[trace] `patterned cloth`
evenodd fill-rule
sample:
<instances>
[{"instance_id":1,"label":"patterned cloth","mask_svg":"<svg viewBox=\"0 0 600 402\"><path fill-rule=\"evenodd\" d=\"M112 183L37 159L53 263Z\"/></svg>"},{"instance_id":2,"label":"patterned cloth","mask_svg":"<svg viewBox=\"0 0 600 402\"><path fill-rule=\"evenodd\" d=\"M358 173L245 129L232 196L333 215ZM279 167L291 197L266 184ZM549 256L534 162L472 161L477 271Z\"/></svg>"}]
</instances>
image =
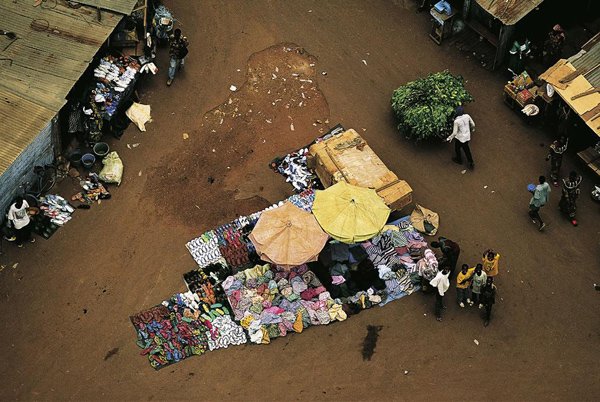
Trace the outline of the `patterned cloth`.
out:
<instances>
[{"instance_id":1,"label":"patterned cloth","mask_svg":"<svg viewBox=\"0 0 600 402\"><path fill-rule=\"evenodd\" d=\"M333 301L327 291L305 265L298 266L285 271L278 271L267 264L242 271L226 279L223 283L223 287L234 313L235 319L239 321L242 327L247 330L251 341L255 343L269 343L271 339L285 335L289 332L300 332L309 325L322 325L330 323L332 319L343 320L346 316L340 312L341 306Z\"/></svg>"}]
</instances>

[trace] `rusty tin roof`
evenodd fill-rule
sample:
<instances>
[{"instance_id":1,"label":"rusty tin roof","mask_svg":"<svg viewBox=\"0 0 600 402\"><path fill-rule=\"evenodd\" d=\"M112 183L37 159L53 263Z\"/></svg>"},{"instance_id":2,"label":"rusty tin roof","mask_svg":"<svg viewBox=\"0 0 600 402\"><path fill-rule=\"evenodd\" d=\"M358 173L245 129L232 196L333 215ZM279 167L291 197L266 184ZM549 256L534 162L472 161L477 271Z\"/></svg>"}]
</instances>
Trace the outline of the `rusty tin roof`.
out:
<instances>
[{"instance_id":1,"label":"rusty tin roof","mask_svg":"<svg viewBox=\"0 0 600 402\"><path fill-rule=\"evenodd\" d=\"M66 2L47 2L34 7L34 1L0 1L0 30L12 32L15 36L0 35L0 176L6 170L58 112L66 102L65 98L86 69L96 53L122 18L122 14L109 11L101 11L101 22L97 18L97 9L85 6L74 8L69 7ZM138 0L128 0L132 8Z\"/></svg>"},{"instance_id":2,"label":"rusty tin roof","mask_svg":"<svg viewBox=\"0 0 600 402\"><path fill-rule=\"evenodd\" d=\"M535 8L541 4L544 0L475 0L480 6L494 17L500 20L505 25L514 25Z\"/></svg>"}]
</instances>

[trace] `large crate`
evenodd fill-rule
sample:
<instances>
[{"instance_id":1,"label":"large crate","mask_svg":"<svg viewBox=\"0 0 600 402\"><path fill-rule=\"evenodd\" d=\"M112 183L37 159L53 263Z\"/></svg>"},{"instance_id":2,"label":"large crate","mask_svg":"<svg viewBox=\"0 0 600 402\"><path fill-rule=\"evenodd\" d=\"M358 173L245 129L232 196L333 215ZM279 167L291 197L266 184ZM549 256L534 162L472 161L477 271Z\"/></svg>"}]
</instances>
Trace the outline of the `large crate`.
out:
<instances>
[{"instance_id":1,"label":"large crate","mask_svg":"<svg viewBox=\"0 0 600 402\"><path fill-rule=\"evenodd\" d=\"M312 145L309 149L310 155L309 165L315 172L326 188L342 180L357 186L375 189L391 209L399 210L412 202L412 190L406 181L401 180L390 170L386 166L365 141L355 130L351 129L323 141Z\"/></svg>"}]
</instances>

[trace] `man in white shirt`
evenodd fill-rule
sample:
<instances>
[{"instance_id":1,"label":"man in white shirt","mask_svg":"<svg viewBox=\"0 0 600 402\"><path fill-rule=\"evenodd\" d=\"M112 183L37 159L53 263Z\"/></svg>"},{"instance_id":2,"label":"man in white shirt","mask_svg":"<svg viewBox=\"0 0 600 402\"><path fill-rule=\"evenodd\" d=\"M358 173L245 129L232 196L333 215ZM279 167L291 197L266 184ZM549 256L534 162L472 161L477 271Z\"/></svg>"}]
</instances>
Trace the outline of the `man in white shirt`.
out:
<instances>
[{"instance_id":1,"label":"man in white shirt","mask_svg":"<svg viewBox=\"0 0 600 402\"><path fill-rule=\"evenodd\" d=\"M443 303L443 298L449 287L449 271L446 267L443 270L438 272L436 276L430 281L430 285L436 290L435 295L435 313L437 321L442 321L442 311L445 307Z\"/></svg>"},{"instance_id":2,"label":"man in white shirt","mask_svg":"<svg viewBox=\"0 0 600 402\"><path fill-rule=\"evenodd\" d=\"M31 237L31 221L28 214L27 209L29 205L20 195L11 206L8 213L8 218L11 222L16 232L16 237L18 248L23 248L23 242L28 240L33 243L35 239Z\"/></svg>"},{"instance_id":3,"label":"man in white shirt","mask_svg":"<svg viewBox=\"0 0 600 402\"><path fill-rule=\"evenodd\" d=\"M459 106L456 110L456 117L454 121L453 133L445 140L449 142L455 139L455 152L456 156L451 160L458 164L462 164L462 160L461 149L464 150L470 169L474 169L474 164L469 145L469 142L471 138L471 131L474 131L475 125L471 117L465 113L463 107Z\"/></svg>"}]
</instances>

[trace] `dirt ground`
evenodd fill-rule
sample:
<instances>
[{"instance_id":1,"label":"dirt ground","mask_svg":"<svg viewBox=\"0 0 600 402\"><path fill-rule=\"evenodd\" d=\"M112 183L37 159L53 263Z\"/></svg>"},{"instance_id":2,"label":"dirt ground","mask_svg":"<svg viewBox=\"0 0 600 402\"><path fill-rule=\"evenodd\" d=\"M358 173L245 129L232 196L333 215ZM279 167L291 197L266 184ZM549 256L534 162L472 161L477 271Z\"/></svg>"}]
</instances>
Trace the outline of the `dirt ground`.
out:
<instances>
[{"instance_id":1,"label":"dirt ground","mask_svg":"<svg viewBox=\"0 0 600 402\"><path fill-rule=\"evenodd\" d=\"M577 167L584 175L576 229L559 214L556 188L542 214L550 224L543 234L528 220L526 185L549 168L543 158L552 133L527 125L501 101L503 78L464 58L455 48L435 45L428 37L428 16L415 14L415 1L208 1L167 1L191 43L187 64L169 89L166 85L166 49L160 50L160 75L148 79L141 92L143 102L152 106L153 121L142 134L132 125L120 141L110 140L110 146L121 154L126 167L122 186L112 189L112 199L76 212L74 219L52 237L21 249L5 244L0 277L1 400L164 400L187 399L218 400L468 400L594 400L600 391L598 372L600 355L599 294L592 285L600 282L598 216L600 207L588 197L595 179L570 153L564 162L563 172ZM490 327L484 328L477 309L459 309L450 290L443 323L433 319L433 297L419 293L379 308L370 309L346 321L278 339L266 346L246 345L191 358L156 372L140 354L128 315L152 306L184 288L182 274L196 266L183 244L204 231L291 195L291 186L267 168L270 160L309 143L322 130L337 123L357 129L391 169L412 185L416 201L441 214L440 234L458 241L463 249L460 262L475 264L485 248L492 247L502 253L498 300ZM397 133L389 102L393 89L408 81L443 68L464 76L476 101L466 107L478 126L472 144L477 170L465 174L452 162L450 145L410 144ZM369 326L381 326L372 360L362 360L362 345ZM59 189L70 197L71 184L64 181Z\"/></svg>"}]
</instances>

